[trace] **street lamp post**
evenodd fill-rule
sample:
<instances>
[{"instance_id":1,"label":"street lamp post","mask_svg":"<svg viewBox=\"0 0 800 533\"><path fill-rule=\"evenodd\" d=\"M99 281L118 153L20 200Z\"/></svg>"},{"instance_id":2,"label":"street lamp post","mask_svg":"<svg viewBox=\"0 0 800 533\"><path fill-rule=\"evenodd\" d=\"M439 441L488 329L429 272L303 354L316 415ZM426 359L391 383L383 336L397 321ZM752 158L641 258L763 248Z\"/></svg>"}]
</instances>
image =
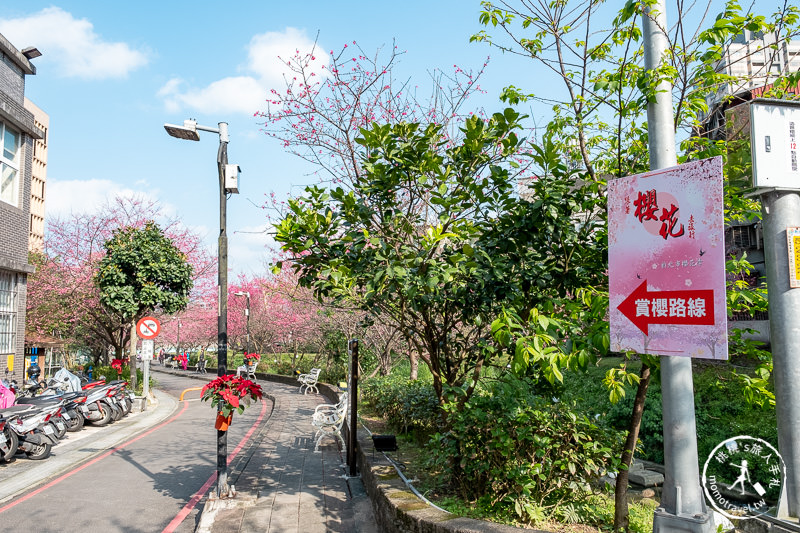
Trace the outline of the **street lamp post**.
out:
<instances>
[{"instance_id":1,"label":"street lamp post","mask_svg":"<svg viewBox=\"0 0 800 533\"><path fill-rule=\"evenodd\" d=\"M245 310L246 322L246 344L245 349L247 353L251 353L250 334L250 294L247 290L234 293L234 295L239 296L246 296L246 306Z\"/></svg>"},{"instance_id":2,"label":"street lamp post","mask_svg":"<svg viewBox=\"0 0 800 533\"><path fill-rule=\"evenodd\" d=\"M177 326L177 334L176 353L176 357L180 357L181 354L180 349L180 339L181 323L180 319L178 319Z\"/></svg>"},{"instance_id":3,"label":"street lamp post","mask_svg":"<svg viewBox=\"0 0 800 533\"><path fill-rule=\"evenodd\" d=\"M219 145L217 159L217 166L219 182L219 192L220 212L218 248L218 343L217 347L218 363L218 377L224 376L227 371L227 264L228 260L226 226L226 212L227 192L238 193L238 177L239 169L237 165L229 165L227 157L228 133L228 123L219 121L217 128L198 125L194 119L184 120L183 126L165 124L164 128L170 136L186 140L199 141L199 130L219 134ZM217 495L221 497L229 492L227 480L227 431L217 430Z\"/></svg>"}]
</instances>

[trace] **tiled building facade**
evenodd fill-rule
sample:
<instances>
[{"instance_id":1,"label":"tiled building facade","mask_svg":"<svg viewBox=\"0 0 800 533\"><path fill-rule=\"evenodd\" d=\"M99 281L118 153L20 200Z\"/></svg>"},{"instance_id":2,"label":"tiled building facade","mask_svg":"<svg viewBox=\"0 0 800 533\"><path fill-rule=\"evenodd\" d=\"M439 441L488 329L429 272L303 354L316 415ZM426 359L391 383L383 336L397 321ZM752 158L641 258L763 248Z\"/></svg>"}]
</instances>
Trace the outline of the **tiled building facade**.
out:
<instances>
[{"instance_id":1,"label":"tiled building facade","mask_svg":"<svg viewBox=\"0 0 800 533\"><path fill-rule=\"evenodd\" d=\"M22 378L25 331L25 318L27 287L27 276L35 270L28 262L30 223L31 185L34 145L34 140L43 138L43 132L36 126L33 114L24 107L24 97L26 76L35 74L35 68L24 54L13 46L4 36L0 35L0 376L5 376L9 370L9 377Z\"/></svg>"},{"instance_id":2,"label":"tiled building facade","mask_svg":"<svg viewBox=\"0 0 800 533\"><path fill-rule=\"evenodd\" d=\"M47 145L49 130L49 116L42 110L27 98L25 98L24 107L34 115L34 125L44 133L42 138L34 140L33 146L31 190L30 221L29 250L33 252L43 252L44 248L45 213L47 154Z\"/></svg>"}]
</instances>

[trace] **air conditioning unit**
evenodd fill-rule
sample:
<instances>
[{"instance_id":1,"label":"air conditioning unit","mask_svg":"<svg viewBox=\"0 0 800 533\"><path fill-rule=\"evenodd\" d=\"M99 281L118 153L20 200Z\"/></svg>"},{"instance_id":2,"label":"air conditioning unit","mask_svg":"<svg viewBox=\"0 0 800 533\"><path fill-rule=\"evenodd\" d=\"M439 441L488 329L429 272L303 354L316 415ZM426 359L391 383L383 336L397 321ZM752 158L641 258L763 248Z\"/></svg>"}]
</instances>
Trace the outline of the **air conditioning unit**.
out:
<instances>
[{"instance_id":1,"label":"air conditioning unit","mask_svg":"<svg viewBox=\"0 0 800 533\"><path fill-rule=\"evenodd\" d=\"M239 182L239 178L241 171L239 165L235 164L225 164L225 178L224 183L226 192L233 193L239 193L238 186Z\"/></svg>"}]
</instances>

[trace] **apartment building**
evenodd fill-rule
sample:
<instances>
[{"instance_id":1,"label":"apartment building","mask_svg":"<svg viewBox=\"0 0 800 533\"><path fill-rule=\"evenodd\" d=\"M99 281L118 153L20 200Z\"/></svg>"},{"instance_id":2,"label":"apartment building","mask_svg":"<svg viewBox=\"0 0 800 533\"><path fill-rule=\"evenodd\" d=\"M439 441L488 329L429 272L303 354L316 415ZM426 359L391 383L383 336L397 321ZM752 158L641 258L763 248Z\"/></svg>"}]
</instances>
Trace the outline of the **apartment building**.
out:
<instances>
[{"instance_id":1,"label":"apartment building","mask_svg":"<svg viewBox=\"0 0 800 533\"><path fill-rule=\"evenodd\" d=\"M22 379L24 363L25 319L28 275L35 270L28 261L30 226L31 182L33 161L34 141L44 137L44 132L36 125L33 114L24 107L26 77L36 74L36 70L30 59L39 55L38 50L31 48L20 51L9 42L4 36L0 34L0 375Z\"/></svg>"},{"instance_id":2,"label":"apartment building","mask_svg":"<svg viewBox=\"0 0 800 533\"><path fill-rule=\"evenodd\" d=\"M49 128L49 116L35 104L26 97L24 101L24 107L33 114L35 126L41 130L43 134L42 138L33 141L30 217L29 252L43 252L44 248L45 213L47 162L47 147Z\"/></svg>"}]
</instances>

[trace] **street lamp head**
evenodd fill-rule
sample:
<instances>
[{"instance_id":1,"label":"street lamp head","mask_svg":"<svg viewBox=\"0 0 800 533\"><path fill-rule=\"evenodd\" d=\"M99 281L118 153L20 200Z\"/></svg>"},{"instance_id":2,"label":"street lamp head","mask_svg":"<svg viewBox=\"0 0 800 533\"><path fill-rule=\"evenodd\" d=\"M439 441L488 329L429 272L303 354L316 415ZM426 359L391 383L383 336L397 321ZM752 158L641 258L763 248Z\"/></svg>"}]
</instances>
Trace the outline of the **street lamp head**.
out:
<instances>
[{"instance_id":1,"label":"street lamp head","mask_svg":"<svg viewBox=\"0 0 800 533\"><path fill-rule=\"evenodd\" d=\"M180 126L171 124L165 124L164 127L168 134L173 137L186 140L199 141L199 135L197 129L197 122L191 119L184 120L184 125Z\"/></svg>"}]
</instances>

